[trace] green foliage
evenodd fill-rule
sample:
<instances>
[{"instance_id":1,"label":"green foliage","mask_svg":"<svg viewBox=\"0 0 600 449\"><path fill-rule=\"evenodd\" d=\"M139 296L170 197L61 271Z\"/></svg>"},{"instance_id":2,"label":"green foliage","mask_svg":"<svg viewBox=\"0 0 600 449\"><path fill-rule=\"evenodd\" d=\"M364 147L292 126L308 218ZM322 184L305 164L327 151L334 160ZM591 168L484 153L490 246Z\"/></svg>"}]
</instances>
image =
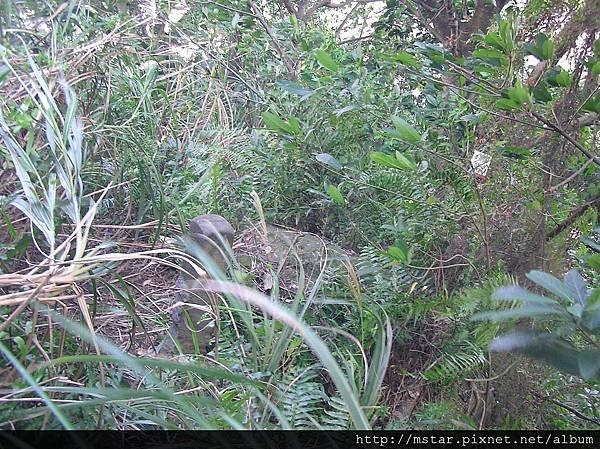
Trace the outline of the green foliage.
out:
<instances>
[{"instance_id":1,"label":"green foliage","mask_svg":"<svg viewBox=\"0 0 600 449\"><path fill-rule=\"evenodd\" d=\"M543 33L538 33L536 36L535 43L526 43L524 46L526 53L533 55L540 60L549 60L553 58L554 52L554 45L551 39Z\"/></svg>"},{"instance_id":2,"label":"green foliage","mask_svg":"<svg viewBox=\"0 0 600 449\"><path fill-rule=\"evenodd\" d=\"M526 276L533 282L555 296L557 299L532 293L524 288L516 286L505 287L495 290L493 297L496 301L520 301L520 307L497 312L488 312L477 315L475 319L489 319L495 321L502 321L515 318L542 318L551 319L555 329L551 332L535 333L516 332L499 337L491 344L490 349L498 351L516 351L535 358L540 359L566 373L578 375L587 380L600 378L600 352L596 349L579 349L578 344L582 337L592 343L597 339L597 330L600 326L600 310L597 299L598 295L597 290L589 291L586 282L578 271L572 270L567 273L562 281L547 273L539 271L532 271Z\"/></svg>"},{"instance_id":3,"label":"green foliage","mask_svg":"<svg viewBox=\"0 0 600 449\"><path fill-rule=\"evenodd\" d=\"M600 112L600 95L589 88L600 67L600 42L580 44L567 70L558 65L555 22L583 6L540 1L502 10L489 28L465 40L461 32L437 43L441 29L436 24L434 36L399 2L387 2L371 34L344 41L344 26L371 24L370 4L348 5L347 17L334 32L330 17L316 9L312 20L288 13L279 3L228 0L216 3L188 0L189 9L173 20L172 2L157 2L158 14L145 17L144 5L70 4L66 9L54 1L10 3L20 13L0 18L0 126L2 170L0 252L2 316L9 317L0 334L3 367L22 372L0 413L1 421L54 428L265 428L330 429L367 428L392 405L379 399L391 354L399 358L404 350L423 355L421 366L400 374L427 384L435 398L417 406L417 414L386 426L476 428L482 424L463 416L456 390L440 401L434 394L470 375L487 376L489 342L519 319L532 319L537 331L497 337L490 348L521 352L586 380L564 396L593 417L598 413L575 396L590 398L599 375L598 331L600 323L598 281L600 247L593 236L576 242L564 235L542 245L544 223L560 224L598 192L598 173L588 154L596 154L597 128L572 129L583 112ZM273 259L248 271L232 258L230 273L219 273L198 253L196 259L223 287L215 350L191 364L128 355L115 342L133 352L168 324L166 300L173 287L168 275L183 254L167 242L185 232L188 220L201 213L220 213L241 229L267 222L291 226L337 243L348 255L342 275L331 267L338 262L315 254L321 271L316 281L305 273L300 259L298 279L283 279L284 262ZM573 264L563 281L540 271L529 272L536 290L510 285L504 271L518 275L531 260L546 260L555 272ZM79 316L49 318L45 305L62 296L77 303L85 328L75 322ZM588 230L598 214L589 208L567 226ZM475 174L472 160L475 151L492 157L487 174ZM552 372L547 381L549 391L559 391L569 378ZM563 413L553 418L560 428L577 419ZM46 383L55 373L80 384ZM544 63L533 80L529 55ZM506 428L529 424L525 418L509 417ZM36 332L60 323L62 334ZM227 291L229 276L237 281L237 295ZM77 335L99 354L87 354ZM31 18L43 19L44 27L31 28ZM497 311L489 311L492 292ZM109 327L122 319L117 333ZM27 297L38 286L43 293ZM568 252L567 264L557 253Z\"/></svg>"}]
</instances>

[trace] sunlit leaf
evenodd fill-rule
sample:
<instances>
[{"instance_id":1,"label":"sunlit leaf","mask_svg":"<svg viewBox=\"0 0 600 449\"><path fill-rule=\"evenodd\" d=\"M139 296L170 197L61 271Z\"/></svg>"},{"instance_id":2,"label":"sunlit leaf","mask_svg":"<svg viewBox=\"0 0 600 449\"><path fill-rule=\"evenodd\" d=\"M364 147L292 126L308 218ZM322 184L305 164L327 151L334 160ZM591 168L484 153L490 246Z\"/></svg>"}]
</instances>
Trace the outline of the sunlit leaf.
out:
<instances>
[{"instance_id":1,"label":"sunlit leaf","mask_svg":"<svg viewBox=\"0 0 600 449\"><path fill-rule=\"evenodd\" d=\"M300 130L297 120L292 124L286 122L282 119L276 115L270 112L265 111L261 115L265 124L267 128L271 130L279 133L291 135L298 134Z\"/></svg>"},{"instance_id":2,"label":"sunlit leaf","mask_svg":"<svg viewBox=\"0 0 600 449\"><path fill-rule=\"evenodd\" d=\"M483 49L478 49L473 51L473 56L477 58L484 59L491 59L500 61L503 65L507 63L507 59L504 53L500 51L492 49L485 49L481 48Z\"/></svg>"},{"instance_id":3,"label":"sunlit leaf","mask_svg":"<svg viewBox=\"0 0 600 449\"><path fill-rule=\"evenodd\" d=\"M394 59L402 63L402 64L417 68L421 67L421 64L409 53L405 51L402 51L394 55Z\"/></svg>"},{"instance_id":4,"label":"sunlit leaf","mask_svg":"<svg viewBox=\"0 0 600 449\"><path fill-rule=\"evenodd\" d=\"M376 163L383 166L403 170L412 170L416 168L416 164L415 164L406 158L402 160L397 159L397 158L382 152L372 152L370 155L370 159Z\"/></svg>"},{"instance_id":5,"label":"sunlit leaf","mask_svg":"<svg viewBox=\"0 0 600 449\"><path fill-rule=\"evenodd\" d=\"M571 83L571 76L567 71L563 70L557 74L555 78L556 82L559 86L566 87L568 87Z\"/></svg>"},{"instance_id":6,"label":"sunlit leaf","mask_svg":"<svg viewBox=\"0 0 600 449\"><path fill-rule=\"evenodd\" d=\"M413 144L419 142L421 139L421 135L410 125L403 119L392 114L391 119L393 124L401 139Z\"/></svg>"},{"instance_id":7,"label":"sunlit leaf","mask_svg":"<svg viewBox=\"0 0 600 449\"><path fill-rule=\"evenodd\" d=\"M529 93L527 89L523 87L514 87L509 89L508 89L507 93L510 100L511 100L520 105L531 102L531 98Z\"/></svg>"},{"instance_id":8,"label":"sunlit leaf","mask_svg":"<svg viewBox=\"0 0 600 449\"><path fill-rule=\"evenodd\" d=\"M327 188L327 193L334 202L342 207L345 203L345 201L344 197L338 187L337 187L333 185L329 185Z\"/></svg>"},{"instance_id":9,"label":"sunlit leaf","mask_svg":"<svg viewBox=\"0 0 600 449\"><path fill-rule=\"evenodd\" d=\"M328 153L320 153L315 156L316 160L337 170L341 170L342 166L333 156Z\"/></svg>"},{"instance_id":10,"label":"sunlit leaf","mask_svg":"<svg viewBox=\"0 0 600 449\"><path fill-rule=\"evenodd\" d=\"M509 157L520 160L526 159L532 156L531 151L525 148L512 146L506 146L502 147L498 147L498 151L500 151L504 156Z\"/></svg>"},{"instance_id":11,"label":"sunlit leaf","mask_svg":"<svg viewBox=\"0 0 600 449\"><path fill-rule=\"evenodd\" d=\"M328 53L321 49L319 49L315 52L315 56L320 65L330 71L336 73L339 69L339 65L335 61Z\"/></svg>"}]
</instances>

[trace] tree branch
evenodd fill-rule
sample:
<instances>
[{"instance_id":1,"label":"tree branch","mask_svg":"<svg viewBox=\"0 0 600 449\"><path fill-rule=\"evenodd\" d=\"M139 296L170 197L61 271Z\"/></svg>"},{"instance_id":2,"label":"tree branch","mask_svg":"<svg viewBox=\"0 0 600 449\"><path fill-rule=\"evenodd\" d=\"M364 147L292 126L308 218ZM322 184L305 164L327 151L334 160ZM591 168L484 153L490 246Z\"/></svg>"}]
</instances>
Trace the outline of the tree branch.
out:
<instances>
[{"instance_id":1,"label":"tree branch","mask_svg":"<svg viewBox=\"0 0 600 449\"><path fill-rule=\"evenodd\" d=\"M296 16L298 19L298 10L294 8L294 5L289 1L291 0L282 0L282 2L287 11L292 15Z\"/></svg>"},{"instance_id":2,"label":"tree branch","mask_svg":"<svg viewBox=\"0 0 600 449\"><path fill-rule=\"evenodd\" d=\"M599 203L600 203L600 193L598 193L590 200L572 211L566 219L559 224L546 235L546 241L550 241L552 239L557 236L570 226L580 217L587 211L587 209Z\"/></svg>"},{"instance_id":3,"label":"tree branch","mask_svg":"<svg viewBox=\"0 0 600 449\"><path fill-rule=\"evenodd\" d=\"M597 10L600 6L598 0L586 0L584 6L579 10L573 12L571 19L560 31L554 39L555 45L555 52L554 61L560 60L576 43L578 38L584 30L591 26L597 26ZM525 83L529 87L537 84L546 70L551 66L551 60L539 61Z\"/></svg>"},{"instance_id":4,"label":"tree branch","mask_svg":"<svg viewBox=\"0 0 600 449\"><path fill-rule=\"evenodd\" d=\"M594 154L584 147L578 142L567 132L558 125L551 122L544 117L534 111L530 111L530 114L538 120L561 135L584 154L589 158L593 159L594 163L600 166L600 158Z\"/></svg>"},{"instance_id":5,"label":"tree branch","mask_svg":"<svg viewBox=\"0 0 600 449\"><path fill-rule=\"evenodd\" d=\"M279 54L287 68L289 74L294 81L297 77L295 65L289 57L285 52L278 39L259 9L256 5L253 0L247 0L249 8L255 15L267 33L270 37L274 45L276 50Z\"/></svg>"},{"instance_id":6,"label":"tree branch","mask_svg":"<svg viewBox=\"0 0 600 449\"><path fill-rule=\"evenodd\" d=\"M443 46L446 41L447 37L444 32L436 29L426 18L422 12L419 7L414 7L405 0L400 0L401 3L406 7L408 11L412 13L415 18L426 28L429 33L437 39ZM428 7L433 7L425 2L424 2ZM438 3L438 9L442 10L441 9Z\"/></svg>"}]
</instances>

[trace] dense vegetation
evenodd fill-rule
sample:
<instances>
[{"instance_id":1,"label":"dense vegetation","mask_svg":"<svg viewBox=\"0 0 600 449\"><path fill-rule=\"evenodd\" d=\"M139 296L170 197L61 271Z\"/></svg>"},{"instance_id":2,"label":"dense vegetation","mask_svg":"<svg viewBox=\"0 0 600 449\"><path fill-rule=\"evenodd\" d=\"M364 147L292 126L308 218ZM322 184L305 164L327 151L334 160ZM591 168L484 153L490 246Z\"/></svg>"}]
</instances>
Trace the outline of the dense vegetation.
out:
<instances>
[{"instance_id":1,"label":"dense vegetation","mask_svg":"<svg viewBox=\"0 0 600 449\"><path fill-rule=\"evenodd\" d=\"M600 263L598 122L600 118L600 3L596 0L483 1L401 0L376 1L142 0L67 1L3 0L0 13L0 363L1 428L225 429L596 428L600 425ZM209 352L166 357L153 353L168 327L178 269L191 265L211 275L206 287L220 298L214 317L217 328ZM223 271L182 239L193 216L219 213L235 226L238 236ZM318 258L291 247L282 261L272 259L266 242L275 223L325 247Z\"/></svg>"}]
</instances>

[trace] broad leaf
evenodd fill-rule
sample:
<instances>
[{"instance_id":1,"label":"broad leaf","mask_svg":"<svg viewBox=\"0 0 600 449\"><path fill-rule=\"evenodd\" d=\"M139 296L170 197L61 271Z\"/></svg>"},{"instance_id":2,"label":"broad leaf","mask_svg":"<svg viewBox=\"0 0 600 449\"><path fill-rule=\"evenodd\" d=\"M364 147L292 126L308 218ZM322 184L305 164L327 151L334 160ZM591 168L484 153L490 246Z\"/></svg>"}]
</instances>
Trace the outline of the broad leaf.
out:
<instances>
[{"instance_id":1,"label":"broad leaf","mask_svg":"<svg viewBox=\"0 0 600 449\"><path fill-rule=\"evenodd\" d=\"M580 239L584 245L585 245L594 251L598 253L600 253L600 244L599 244L593 240L588 237L584 236L581 236Z\"/></svg>"},{"instance_id":2,"label":"broad leaf","mask_svg":"<svg viewBox=\"0 0 600 449\"><path fill-rule=\"evenodd\" d=\"M572 296L580 305L584 306L586 305L589 294L586 282L581 275L577 270L570 270L565 276L564 281L565 285L570 288L572 292Z\"/></svg>"},{"instance_id":3,"label":"broad leaf","mask_svg":"<svg viewBox=\"0 0 600 449\"><path fill-rule=\"evenodd\" d=\"M579 370L581 377L587 380L594 378L600 379L600 350L596 349L590 349L581 351L578 356Z\"/></svg>"},{"instance_id":4,"label":"broad leaf","mask_svg":"<svg viewBox=\"0 0 600 449\"><path fill-rule=\"evenodd\" d=\"M396 262L400 263L404 263L408 262L409 258L409 249L406 243L402 240L398 240L394 246L390 246L387 251L386 255Z\"/></svg>"},{"instance_id":5,"label":"broad leaf","mask_svg":"<svg viewBox=\"0 0 600 449\"><path fill-rule=\"evenodd\" d=\"M421 135L410 125L403 119L392 114L391 119L393 124L401 139L413 144L418 143L421 139Z\"/></svg>"},{"instance_id":6,"label":"broad leaf","mask_svg":"<svg viewBox=\"0 0 600 449\"><path fill-rule=\"evenodd\" d=\"M280 88L291 94L303 96L307 96L315 92L313 90L305 87L297 83L285 80L282 80L277 82Z\"/></svg>"},{"instance_id":7,"label":"broad leaf","mask_svg":"<svg viewBox=\"0 0 600 449\"><path fill-rule=\"evenodd\" d=\"M509 157L520 160L528 159L532 155L531 151L525 148L520 147L508 146L503 147L499 147L498 149L504 156Z\"/></svg>"},{"instance_id":8,"label":"broad leaf","mask_svg":"<svg viewBox=\"0 0 600 449\"><path fill-rule=\"evenodd\" d=\"M600 271L600 254L594 254L588 258L587 262L590 267L596 269L594 270Z\"/></svg>"},{"instance_id":9,"label":"broad leaf","mask_svg":"<svg viewBox=\"0 0 600 449\"><path fill-rule=\"evenodd\" d=\"M498 62L502 65L507 65L508 60L504 53L500 51L492 49L478 49L473 52L473 56L477 58L487 60L485 59L493 60Z\"/></svg>"},{"instance_id":10,"label":"broad leaf","mask_svg":"<svg viewBox=\"0 0 600 449\"><path fill-rule=\"evenodd\" d=\"M402 158L405 160L400 160L390 155L386 154L382 152L372 152L370 155L370 159L376 163L383 166L396 169L405 170L411 170L417 167L416 165L406 158Z\"/></svg>"},{"instance_id":11,"label":"broad leaf","mask_svg":"<svg viewBox=\"0 0 600 449\"><path fill-rule=\"evenodd\" d=\"M405 51L402 51L394 55L394 59L402 63L402 64L417 68L421 67L421 64L409 53Z\"/></svg>"},{"instance_id":12,"label":"broad leaf","mask_svg":"<svg viewBox=\"0 0 600 449\"><path fill-rule=\"evenodd\" d=\"M536 86L534 86L531 90L531 92L536 101L544 103L548 102L552 100L552 96L551 94L544 83L541 84Z\"/></svg>"},{"instance_id":13,"label":"broad leaf","mask_svg":"<svg viewBox=\"0 0 600 449\"><path fill-rule=\"evenodd\" d=\"M294 134L294 129L286 122L276 115L270 112L265 111L261 115L265 124L267 128L272 130L276 132L287 134Z\"/></svg>"},{"instance_id":14,"label":"broad leaf","mask_svg":"<svg viewBox=\"0 0 600 449\"><path fill-rule=\"evenodd\" d=\"M520 104L510 99L506 98L502 98L496 101L496 107L500 109L510 111L522 108Z\"/></svg>"},{"instance_id":15,"label":"broad leaf","mask_svg":"<svg viewBox=\"0 0 600 449\"><path fill-rule=\"evenodd\" d=\"M583 325L587 328L593 331L600 327L600 288L595 288L597 289L592 290L581 316Z\"/></svg>"},{"instance_id":16,"label":"broad leaf","mask_svg":"<svg viewBox=\"0 0 600 449\"><path fill-rule=\"evenodd\" d=\"M540 305L557 306L563 309L563 307L556 301L547 297L535 294L524 288L519 286L514 285L510 286L502 287L495 289L492 298L499 301L511 301L516 300L531 304Z\"/></svg>"},{"instance_id":17,"label":"broad leaf","mask_svg":"<svg viewBox=\"0 0 600 449\"><path fill-rule=\"evenodd\" d=\"M335 73L339 70L339 65L335 61L328 53L321 49L320 49L315 52L315 56L319 64L328 70Z\"/></svg>"},{"instance_id":18,"label":"broad leaf","mask_svg":"<svg viewBox=\"0 0 600 449\"><path fill-rule=\"evenodd\" d=\"M527 89L523 87L514 87L509 89L508 89L507 93L510 100L511 100L520 105L531 102L531 98Z\"/></svg>"},{"instance_id":19,"label":"broad leaf","mask_svg":"<svg viewBox=\"0 0 600 449\"><path fill-rule=\"evenodd\" d=\"M571 83L571 76L567 71L563 70L557 74L555 78L556 82L559 86L566 87L568 87Z\"/></svg>"},{"instance_id":20,"label":"broad leaf","mask_svg":"<svg viewBox=\"0 0 600 449\"><path fill-rule=\"evenodd\" d=\"M534 270L526 274L526 277L550 292L571 303L573 302L572 291L567 285L555 277L547 273L540 271Z\"/></svg>"},{"instance_id":21,"label":"broad leaf","mask_svg":"<svg viewBox=\"0 0 600 449\"><path fill-rule=\"evenodd\" d=\"M338 187L337 187L333 185L329 185L327 188L327 193L334 202L342 207L345 203L345 201L344 197Z\"/></svg>"},{"instance_id":22,"label":"broad leaf","mask_svg":"<svg viewBox=\"0 0 600 449\"><path fill-rule=\"evenodd\" d=\"M577 350L571 345L563 340L552 334L532 335L534 334L514 332L510 334L498 337L491 343L490 350L502 352L515 351L543 361L566 373L580 375L579 355Z\"/></svg>"},{"instance_id":23,"label":"broad leaf","mask_svg":"<svg viewBox=\"0 0 600 449\"><path fill-rule=\"evenodd\" d=\"M342 166L333 156L328 153L320 153L315 156L316 160L337 170L341 170Z\"/></svg>"}]
</instances>

